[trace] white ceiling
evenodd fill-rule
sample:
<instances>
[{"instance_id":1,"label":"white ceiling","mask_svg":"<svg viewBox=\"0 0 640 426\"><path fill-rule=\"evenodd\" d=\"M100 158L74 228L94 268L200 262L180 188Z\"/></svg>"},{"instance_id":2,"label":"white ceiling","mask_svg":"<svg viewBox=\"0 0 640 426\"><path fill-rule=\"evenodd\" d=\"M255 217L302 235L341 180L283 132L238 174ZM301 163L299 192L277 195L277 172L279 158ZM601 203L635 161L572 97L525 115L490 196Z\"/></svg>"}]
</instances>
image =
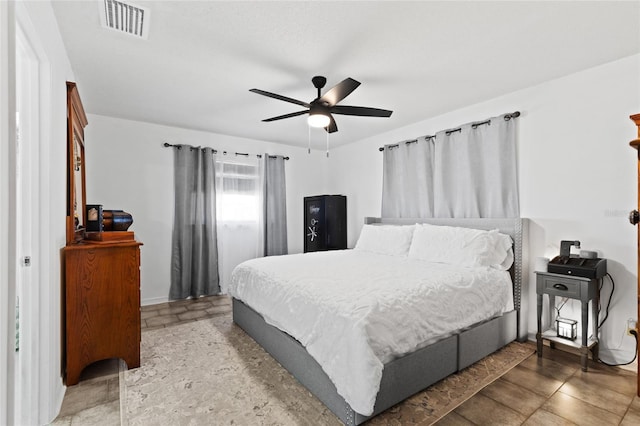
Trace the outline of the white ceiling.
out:
<instances>
[{"instance_id":1,"label":"white ceiling","mask_svg":"<svg viewBox=\"0 0 640 426\"><path fill-rule=\"evenodd\" d=\"M315 75L327 76L326 90L349 76L363 83L340 104L366 106L394 110L390 118L335 116L339 131L331 135L332 146L353 142L494 97L640 52L640 1L481 2L317 1L131 1L150 10L149 35L147 41L102 28L99 18L100 1L53 1L53 6L87 113L98 114L306 147L308 135L305 116L263 124L262 119L300 110L299 106L251 93L249 89L256 88L309 102L317 95L310 79ZM321 129L311 134L320 148L325 140Z\"/></svg>"}]
</instances>

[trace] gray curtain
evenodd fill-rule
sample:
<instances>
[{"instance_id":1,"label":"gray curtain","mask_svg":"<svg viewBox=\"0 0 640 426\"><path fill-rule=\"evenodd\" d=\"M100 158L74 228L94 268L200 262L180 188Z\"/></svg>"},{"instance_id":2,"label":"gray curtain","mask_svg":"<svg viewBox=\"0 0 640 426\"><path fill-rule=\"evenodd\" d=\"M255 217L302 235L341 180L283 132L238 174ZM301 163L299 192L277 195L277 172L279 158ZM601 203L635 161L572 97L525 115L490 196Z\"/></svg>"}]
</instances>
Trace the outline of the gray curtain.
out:
<instances>
[{"instance_id":1,"label":"gray curtain","mask_svg":"<svg viewBox=\"0 0 640 426\"><path fill-rule=\"evenodd\" d=\"M420 218L433 216L433 188L431 176L433 175L433 158L434 144L432 138L421 137L414 141L409 141L385 146L383 157L383 184L382 217L395 217Z\"/></svg>"},{"instance_id":2,"label":"gray curtain","mask_svg":"<svg viewBox=\"0 0 640 426\"><path fill-rule=\"evenodd\" d=\"M453 131L437 132L435 140L434 195L434 217L478 218L491 218L519 217L519 208L517 174L516 135L516 120L512 119L505 120L505 116L491 118L483 124L467 124Z\"/></svg>"},{"instance_id":3,"label":"gray curtain","mask_svg":"<svg viewBox=\"0 0 640 426\"><path fill-rule=\"evenodd\" d=\"M180 148L174 148L174 183L175 205L172 245L170 299L180 299L220 293L218 269L218 261L215 206L216 200L214 158L212 149L181 145Z\"/></svg>"},{"instance_id":4,"label":"gray curtain","mask_svg":"<svg viewBox=\"0 0 640 426\"><path fill-rule=\"evenodd\" d=\"M264 172L264 256L288 254L287 237L286 200L285 167L285 160L283 156L271 156L265 153L264 158L265 163Z\"/></svg>"},{"instance_id":5,"label":"gray curtain","mask_svg":"<svg viewBox=\"0 0 640 426\"><path fill-rule=\"evenodd\" d=\"M508 217L519 217L516 141L516 121L507 114L478 123L469 123L458 128L440 132L427 140L423 137L416 142L387 145L384 150L382 212L383 217L468 217L472 218L483 217L499 218Z\"/></svg>"}]
</instances>

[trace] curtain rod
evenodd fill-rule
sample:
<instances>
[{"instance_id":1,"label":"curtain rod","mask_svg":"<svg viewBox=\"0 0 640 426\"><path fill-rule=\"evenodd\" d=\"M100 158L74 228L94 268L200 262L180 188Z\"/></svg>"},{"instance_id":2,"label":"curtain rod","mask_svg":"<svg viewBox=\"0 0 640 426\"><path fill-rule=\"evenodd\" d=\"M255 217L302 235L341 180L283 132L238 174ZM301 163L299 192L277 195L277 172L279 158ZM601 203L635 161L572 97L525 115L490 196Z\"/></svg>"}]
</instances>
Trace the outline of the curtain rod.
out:
<instances>
[{"instance_id":1,"label":"curtain rod","mask_svg":"<svg viewBox=\"0 0 640 426\"><path fill-rule=\"evenodd\" d=\"M513 118L517 118L522 114L518 111L514 111L516 112L504 114L504 120L507 121L511 120ZM471 123L474 129L482 125L490 124L491 120L488 119L484 121ZM452 133L458 132L462 130L462 127L461 127L448 130L445 132L448 136ZM405 140L405 144L415 143L419 140L417 139L410 140L406 141ZM428 136L424 136L424 139L427 140L432 139L436 137L435 135L430 135ZM388 147L398 147L399 144L392 144ZM385 147L379 147L380 152L384 151Z\"/></svg>"},{"instance_id":2,"label":"curtain rod","mask_svg":"<svg viewBox=\"0 0 640 426\"><path fill-rule=\"evenodd\" d=\"M165 142L163 145L165 147L173 147L177 149L182 149L183 145L176 145ZM190 150L199 149L203 149L204 151L204 148L192 147L190 147ZM214 154L217 153L217 150L213 149L212 151Z\"/></svg>"},{"instance_id":3,"label":"curtain rod","mask_svg":"<svg viewBox=\"0 0 640 426\"><path fill-rule=\"evenodd\" d=\"M237 156L248 156L251 154L237 152L231 153L223 150L222 154L225 155L229 154L233 154ZM165 147L173 147L178 149L182 149L183 145L176 145L165 142L163 145ZM262 158L262 154L256 154L257 159L258 158ZM275 155L269 155L269 158L277 158L277 156ZM215 148L211 151L215 154L218 152ZM289 160L289 156L285 156L283 160ZM195 149L199 149L196 147L190 147L191 150Z\"/></svg>"}]
</instances>

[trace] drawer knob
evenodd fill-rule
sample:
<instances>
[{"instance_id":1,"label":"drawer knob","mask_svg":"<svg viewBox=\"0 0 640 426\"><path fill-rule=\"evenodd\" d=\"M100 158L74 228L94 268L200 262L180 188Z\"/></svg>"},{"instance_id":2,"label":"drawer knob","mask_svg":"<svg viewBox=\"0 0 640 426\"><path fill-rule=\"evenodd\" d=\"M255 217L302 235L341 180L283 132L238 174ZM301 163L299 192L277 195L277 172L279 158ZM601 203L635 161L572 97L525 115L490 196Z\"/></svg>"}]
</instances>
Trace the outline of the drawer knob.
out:
<instances>
[{"instance_id":1,"label":"drawer knob","mask_svg":"<svg viewBox=\"0 0 640 426\"><path fill-rule=\"evenodd\" d=\"M560 283L557 283L553 285L553 288L560 290L567 291L568 289L569 288L565 285Z\"/></svg>"},{"instance_id":2,"label":"drawer knob","mask_svg":"<svg viewBox=\"0 0 640 426\"><path fill-rule=\"evenodd\" d=\"M629 214L629 220L632 225L635 225L639 223L640 221L640 212L639 214L638 210L632 210Z\"/></svg>"}]
</instances>

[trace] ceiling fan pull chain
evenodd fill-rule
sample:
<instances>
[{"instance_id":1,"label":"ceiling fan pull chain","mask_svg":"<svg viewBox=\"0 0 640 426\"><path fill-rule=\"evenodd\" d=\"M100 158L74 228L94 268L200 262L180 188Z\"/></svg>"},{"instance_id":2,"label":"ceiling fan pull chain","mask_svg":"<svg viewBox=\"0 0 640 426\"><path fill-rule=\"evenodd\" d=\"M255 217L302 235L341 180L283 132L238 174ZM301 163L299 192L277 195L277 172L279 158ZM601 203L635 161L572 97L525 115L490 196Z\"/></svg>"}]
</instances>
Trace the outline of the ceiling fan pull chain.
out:
<instances>
[{"instance_id":1,"label":"ceiling fan pull chain","mask_svg":"<svg viewBox=\"0 0 640 426\"><path fill-rule=\"evenodd\" d=\"M326 156L328 159L329 155L329 132L326 132Z\"/></svg>"},{"instance_id":2,"label":"ceiling fan pull chain","mask_svg":"<svg viewBox=\"0 0 640 426\"><path fill-rule=\"evenodd\" d=\"M312 153L311 152L310 148L311 128L310 126L306 126L308 127L308 154Z\"/></svg>"}]
</instances>

